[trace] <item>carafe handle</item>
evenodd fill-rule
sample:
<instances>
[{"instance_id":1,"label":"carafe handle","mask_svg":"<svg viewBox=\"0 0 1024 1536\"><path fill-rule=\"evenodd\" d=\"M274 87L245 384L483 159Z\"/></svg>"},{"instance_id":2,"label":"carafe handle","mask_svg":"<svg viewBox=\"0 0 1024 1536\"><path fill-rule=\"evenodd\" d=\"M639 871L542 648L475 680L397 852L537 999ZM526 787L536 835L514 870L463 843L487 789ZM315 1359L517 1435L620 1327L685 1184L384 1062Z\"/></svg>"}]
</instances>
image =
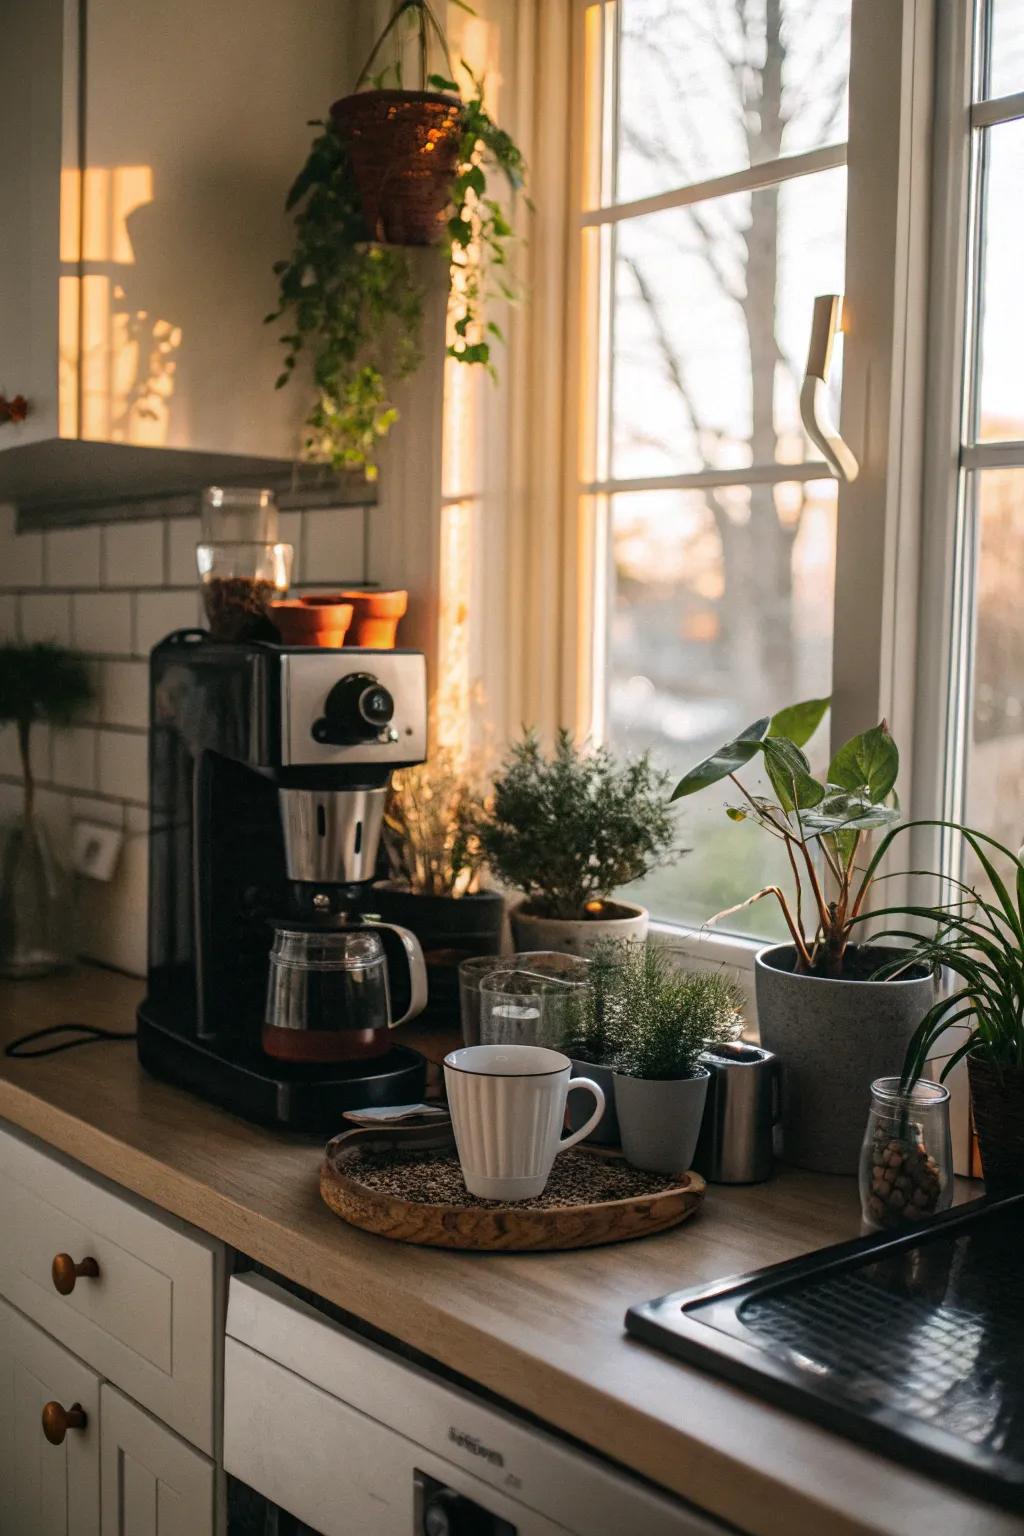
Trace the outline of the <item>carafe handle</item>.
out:
<instances>
[{"instance_id":1,"label":"carafe handle","mask_svg":"<svg viewBox=\"0 0 1024 1536\"><path fill-rule=\"evenodd\" d=\"M397 936L409 970L409 1003L405 1012L397 1018L389 1020L389 1028L395 1028L417 1017L426 1006L428 995L426 970L422 949L418 940L411 931L398 925L382 922L376 919L366 918L366 925L379 930L386 930Z\"/></svg>"}]
</instances>

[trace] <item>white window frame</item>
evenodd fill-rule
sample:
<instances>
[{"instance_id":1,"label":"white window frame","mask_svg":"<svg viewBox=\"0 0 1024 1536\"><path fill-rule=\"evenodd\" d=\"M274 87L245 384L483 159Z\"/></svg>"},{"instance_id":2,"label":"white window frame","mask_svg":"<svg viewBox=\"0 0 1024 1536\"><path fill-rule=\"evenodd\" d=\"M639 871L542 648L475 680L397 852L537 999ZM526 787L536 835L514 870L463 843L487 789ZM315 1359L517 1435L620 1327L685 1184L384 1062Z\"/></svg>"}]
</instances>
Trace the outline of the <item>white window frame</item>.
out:
<instances>
[{"instance_id":1,"label":"white window frame","mask_svg":"<svg viewBox=\"0 0 1024 1536\"><path fill-rule=\"evenodd\" d=\"M919 524L922 482L931 147L931 87L936 11L934 0L853 0L848 155L827 148L787 159L787 169L819 170L847 159L849 168L845 310L849 320L844 346L841 431L862 464L858 480L839 489L831 730L833 747L878 718L887 718L902 748L909 783L915 707ZM605 519L588 520L581 490L596 501L610 489L600 475L581 484L574 444L580 441L579 405L567 418L571 439L565 478L566 551L576 598L564 607L562 652L576 663L565 667L560 714L582 734L600 734L600 714L595 708L596 646L602 642L603 618L597 571L609 558ZM570 357L576 369L569 381L569 397L579 403L584 382L580 362L587 339L581 312L580 227L602 223L602 213L583 209L581 168L577 165L569 218ZM693 961L750 972L760 943L733 935L659 922L654 931L686 949ZM723 190L743 190L765 184L765 167L753 168L682 193L647 199L629 211L652 211ZM574 100L583 111L584 15L591 0L575 0ZM710 483L704 474L632 483L621 488L678 487ZM829 474L825 465L807 464L794 472L819 479ZM731 470L721 478L734 484L740 477ZM807 294L808 324L815 294Z\"/></svg>"}]
</instances>

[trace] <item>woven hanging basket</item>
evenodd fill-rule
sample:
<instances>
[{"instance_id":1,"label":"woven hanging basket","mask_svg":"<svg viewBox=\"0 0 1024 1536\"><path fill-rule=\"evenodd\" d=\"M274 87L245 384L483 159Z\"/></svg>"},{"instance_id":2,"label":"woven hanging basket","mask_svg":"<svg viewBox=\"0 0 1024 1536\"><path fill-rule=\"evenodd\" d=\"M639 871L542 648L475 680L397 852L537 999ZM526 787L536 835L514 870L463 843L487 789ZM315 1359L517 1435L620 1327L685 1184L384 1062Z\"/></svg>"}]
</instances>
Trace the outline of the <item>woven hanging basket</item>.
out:
<instances>
[{"instance_id":1,"label":"woven hanging basket","mask_svg":"<svg viewBox=\"0 0 1024 1536\"><path fill-rule=\"evenodd\" d=\"M973 1117L978 1135L983 1171L988 1192L1005 1193L1024 1190L1024 1068L1016 1067L997 1068L972 1051L967 1057Z\"/></svg>"},{"instance_id":2,"label":"woven hanging basket","mask_svg":"<svg viewBox=\"0 0 1024 1536\"><path fill-rule=\"evenodd\" d=\"M381 89L355 93L339 100L331 108L332 121L347 147L370 238L398 245L433 245L442 237L451 200L451 185L457 170L461 132L462 104L456 96L434 92Z\"/></svg>"}]
</instances>

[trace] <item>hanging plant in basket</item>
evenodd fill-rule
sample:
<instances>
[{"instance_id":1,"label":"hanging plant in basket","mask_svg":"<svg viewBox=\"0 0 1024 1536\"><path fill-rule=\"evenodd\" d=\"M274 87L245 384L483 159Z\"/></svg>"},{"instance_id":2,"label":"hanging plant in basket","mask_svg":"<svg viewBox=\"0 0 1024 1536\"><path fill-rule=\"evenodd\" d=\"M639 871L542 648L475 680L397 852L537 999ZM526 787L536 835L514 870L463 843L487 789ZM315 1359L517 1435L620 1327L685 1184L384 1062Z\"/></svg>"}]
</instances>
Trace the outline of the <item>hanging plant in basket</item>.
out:
<instances>
[{"instance_id":1,"label":"hanging plant in basket","mask_svg":"<svg viewBox=\"0 0 1024 1536\"><path fill-rule=\"evenodd\" d=\"M395 386L422 362L423 291L416 279L406 247L441 245L450 269L448 354L462 363L483 365L492 374L491 346L502 332L484 313L492 289L511 299L515 288L507 274L511 227L487 179L499 171L512 194L523 186L525 162L513 140L493 122L485 108L483 84L463 62L467 88L460 93L441 26L427 0L399 0L359 77L355 92L333 104L312 145L308 159L289 192L286 208L295 211L295 246L290 257L275 264L280 301L266 323L288 322L280 340L287 350L276 387L289 383L303 355L309 358L315 397L306 425L305 456L338 469L359 469L374 480L378 445L398 417L392 399ZM419 89L406 89L402 81L401 28L410 26L416 46ZM395 61L374 76L371 71L389 42L399 51ZM441 52L446 73L429 73L430 50Z\"/></svg>"}]
</instances>

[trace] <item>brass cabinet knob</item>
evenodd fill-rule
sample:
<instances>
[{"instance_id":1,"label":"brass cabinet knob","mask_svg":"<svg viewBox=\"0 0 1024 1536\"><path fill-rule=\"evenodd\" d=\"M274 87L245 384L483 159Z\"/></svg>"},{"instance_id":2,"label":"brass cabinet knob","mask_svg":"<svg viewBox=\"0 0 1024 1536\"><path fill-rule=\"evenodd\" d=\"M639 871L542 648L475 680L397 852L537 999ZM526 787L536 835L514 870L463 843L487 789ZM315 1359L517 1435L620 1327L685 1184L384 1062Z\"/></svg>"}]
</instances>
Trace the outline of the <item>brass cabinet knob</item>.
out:
<instances>
[{"instance_id":1,"label":"brass cabinet knob","mask_svg":"<svg viewBox=\"0 0 1024 1536\"><path fill-rule=\"evenodd\" d=\"M53 1260L51 1273L54 1287L62 1295L68 1296L74 1291L78 1277L96 1278L99 1274L99 1265L93 1257L87 1257L77 1263L67 1253L59 1253Z\"/></svg>"},{"instance_id":2,"label":"brass cabinet knob","mask_svg":"<svg viewBox=\"0 0 1024 1536\"><path fill-rule=\"evenodd\" d=\"M53 1446L62 1444L69 1429L84 1429L87 1419L86 1411L76 1402L66 1410L59 1402L51 1401L44 1405L42 1412L42 1426L45 1437Z\"/></svg>"}]
</instances>

